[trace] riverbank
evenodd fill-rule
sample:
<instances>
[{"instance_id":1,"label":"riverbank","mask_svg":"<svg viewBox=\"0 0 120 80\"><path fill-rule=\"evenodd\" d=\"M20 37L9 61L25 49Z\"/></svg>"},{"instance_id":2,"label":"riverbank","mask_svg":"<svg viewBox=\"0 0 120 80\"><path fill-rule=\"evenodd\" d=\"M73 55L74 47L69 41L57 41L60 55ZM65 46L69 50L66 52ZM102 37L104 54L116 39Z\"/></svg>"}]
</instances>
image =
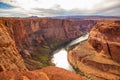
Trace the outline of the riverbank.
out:
<instances>
[{"instance_id":1,"label":"riverbank","mask_svg":"<svg viewBox=\"0 0 120 80\"><path fill-rule=\"evenodd\" d=\"M77 38L75 38L71 40L67 40L54 42L54 44L49 45L49 46L45 44L42 44L42 45L39 50L39 48L36 48L36 50L38 54L36 54L32 55L32 59L34 60L26 59L25 63L26 62L29 67L30 67L31 70L33 68L30 66L31 64L32 63L35 63L35 65L34 66L38 69L49 66L55 66L54 62L53 64L51 60L52 59L55 51L57 51L62 48L69 44L69 43L75 39ZM41 54L38 53L39 51L40 53ZM27 62L31 62L31 63L29 63ZM37 60L38 62L36 62ZM28 64L30 64L29 66ZM36 64L37 63L37 66Z\"/></svg>"},{"instance_id":2,"label":"riverbank","mask_svg":"<svg viewBox=\"0 0 120 80\"><path fill-rule=\"evenodd\" d=\"M80 50L84 50L84 49L86 46L84 46L80 44L86 44L87 41L87 39L83 41L82 41L81 42L74 45L68 47L68 46L66 50L67 50L68 56L67 58L68 58L68 61L75 71L76 73L84 77L84 78L86 78L87 80L92 80L90 75L90 76L79 69L78 66L74 66L77 65L77 62L75 62L75 65L73 65L73 62L72 63L70 59L73 59L71 58L71 54L69 53L74 50L74 49L77 48L77 46L81 46L81 49ZM74 55L75 56L75 58L78 58L78 57L76 57L76 55ZM87 52L87 49L86 49ZM89 50L88 51L89 52ZM74 61L74 60L73 61Z\"/></svg>"},{"instance_id":3,"label":"riverbank","mask_svg":"<svg viewBox=\"0 0 120 80\"><path fill-rule=\"evenodd\" d=\"M74 70L70 64L69 64L67 56L68 56L67 49L71 49L71 47L72 47L78 44L78 43L87 39L89 34L86 34L73 40L68 44L60 48L59 48L53 52L53 59L50 61L52 62L56 65L55 66L66 69L67 70L74 72Z\"/></svg>"}]
</instances>

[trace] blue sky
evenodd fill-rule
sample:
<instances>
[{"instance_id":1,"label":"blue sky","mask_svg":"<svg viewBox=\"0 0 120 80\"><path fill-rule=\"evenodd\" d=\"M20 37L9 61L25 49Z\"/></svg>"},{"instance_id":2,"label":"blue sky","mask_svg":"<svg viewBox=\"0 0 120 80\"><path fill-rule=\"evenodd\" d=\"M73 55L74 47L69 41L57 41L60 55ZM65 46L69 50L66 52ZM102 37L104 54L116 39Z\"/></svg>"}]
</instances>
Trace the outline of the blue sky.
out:
<instances>
[{"instance_id":1,"label":"blue sky","mask_svg":"<svg viewBox=\"0 0 120 80\"><path fill-rule=\"evenodd\" d=\"M8 17L19 17L36 16L42 17L51 16L57 16L74 15L96 15L113 16L120 16L120 0L0 0L0 16L5 17L5 16Z\"/></svg>"},{"instance_id":2,"label":"blue sky","mask_svg":"<svg viewBox=\"0 0 120 80\"><path fill-rule=\"evenodd\" d=\"M8 9L15 8L13 6L6 3L0 2L0 8L4 9Z\"/></svg>"}]
</instances>

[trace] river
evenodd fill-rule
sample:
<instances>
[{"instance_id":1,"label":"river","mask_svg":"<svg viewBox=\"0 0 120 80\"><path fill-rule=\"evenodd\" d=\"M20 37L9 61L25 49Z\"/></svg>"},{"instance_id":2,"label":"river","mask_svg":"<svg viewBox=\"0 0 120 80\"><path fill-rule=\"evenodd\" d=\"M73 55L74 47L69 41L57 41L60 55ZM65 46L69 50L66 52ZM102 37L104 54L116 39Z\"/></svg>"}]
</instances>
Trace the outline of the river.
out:
<instances>
[{"instance_id":1,"label":"river","mask_svg":"<svg viewBox=\"0 0 120 80\"><path fill-rule=\"evenodd\" d=\"M72 41L67 45L66 46L66 47L61 48L54 51L53 54L54 54L52 59L52 63L54 63L56 67L64 68L64 69L74 72L74 70L68 61L67 54L67 52L65 48L68 47L69 47L78 43L87 39L88 39L89 32L88 34L87 32L87 34L80 37Z\"/></svg>"}]
</instances>

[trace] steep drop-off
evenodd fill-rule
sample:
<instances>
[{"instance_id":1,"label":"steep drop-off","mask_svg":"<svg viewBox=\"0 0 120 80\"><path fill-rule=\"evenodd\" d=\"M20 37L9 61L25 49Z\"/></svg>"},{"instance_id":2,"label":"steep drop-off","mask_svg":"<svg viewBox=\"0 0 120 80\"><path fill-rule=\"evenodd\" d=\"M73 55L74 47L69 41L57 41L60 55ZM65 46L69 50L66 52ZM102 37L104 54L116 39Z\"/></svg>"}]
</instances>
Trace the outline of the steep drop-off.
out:
<instances>
[{"instance_id":1,"label":"steep drop-off","mask_svg":"<svg viewBox=\"0 0 120 80\"><path fill-rule=\"evenodd\" d=\"M4 25L4 26L7 30L11 38L14 40L17 47L18 52L20 52L25 61L26 65L29 69L35 69L47 66L48 64L49 66L50 57L51 50L52 51L58 46L75 38L82 35L86 32L90 30L92 26L96 23L96 21L90 20L83 20L79 21L69 20L58 19L42 18L0 18L0 24Z\"/></svg>"},{"instance_id":2,"label":"steep drop-off","mask_svg":"<svg viewBox=\"0 0 120 80\"><path fill-rule=\"evenodd\" d=\"M104 79L113 80L119 80L120 78L120 60L119 62L120 55L120 51L119 53L120 47L120 21L101 21L97 23L90 32L89 38L88 41L81 42L80 44L70 51L69 52L68 58L70 63L77 69L81 72L88 78L95 80L106 80Z\"/></svg>"},{"instance_id":3,"label":"steep drop-off","mask_svg":"<svg viewBox=\"0 0 120 80\"><path fill-rule=\"evenodd\" d=\"M16 48L15 42L14 41L10 36L6 28L3 24L0 24L0 72L3 71L10 70L14 70L12 69L17 70L27 70L27 69L24 64L24 62L21 56Z\"/></svg>"}]
</instances>

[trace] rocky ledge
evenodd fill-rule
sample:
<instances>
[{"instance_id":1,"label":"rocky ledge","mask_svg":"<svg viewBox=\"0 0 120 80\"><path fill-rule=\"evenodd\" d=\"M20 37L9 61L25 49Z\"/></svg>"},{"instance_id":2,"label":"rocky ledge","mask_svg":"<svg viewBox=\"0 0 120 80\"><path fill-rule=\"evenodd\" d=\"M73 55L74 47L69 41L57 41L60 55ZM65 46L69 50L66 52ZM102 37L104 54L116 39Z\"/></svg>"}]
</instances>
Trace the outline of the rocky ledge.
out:
<instances>
[{"instance_id":1,"label":"rocky ledge","mask_svg":"<svg viewBox=\"0 0 120 80\"><path fill-rule=\"evenodd\" d=\"M120 80L120 51L119 53L120 47L120 21L106 21L102 22L98 22L96 26L94 26L90 33L89 37L87 41L82 42L69 52L68 58L70 63L72 64L74 68L76 68L80 71L84 73L88 78L95 80L107 80L105 79L112 80Z\"/></svg>"},{"instance_id":2,"label":"rocky ledge","mask_svg":"<svg viewBox=\"0 0 120 80\"><path fill-rule=\"evenodd\" d=\"M66 70L52 66L50 66L45 68L44 68L40 70L28 71L21 71L23 72L15 71L9 71L1 72L0 75L0 80L86 80L79 75L72 72L70 72Z\"/></svg>"}]
</instances>

